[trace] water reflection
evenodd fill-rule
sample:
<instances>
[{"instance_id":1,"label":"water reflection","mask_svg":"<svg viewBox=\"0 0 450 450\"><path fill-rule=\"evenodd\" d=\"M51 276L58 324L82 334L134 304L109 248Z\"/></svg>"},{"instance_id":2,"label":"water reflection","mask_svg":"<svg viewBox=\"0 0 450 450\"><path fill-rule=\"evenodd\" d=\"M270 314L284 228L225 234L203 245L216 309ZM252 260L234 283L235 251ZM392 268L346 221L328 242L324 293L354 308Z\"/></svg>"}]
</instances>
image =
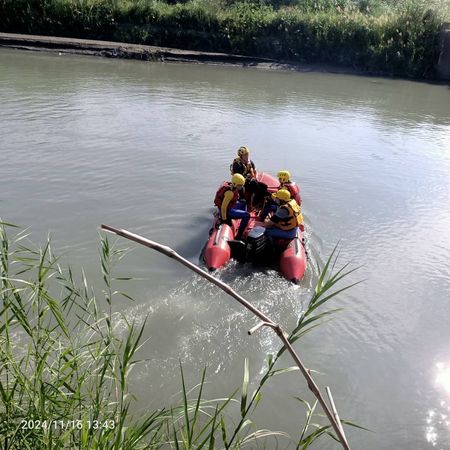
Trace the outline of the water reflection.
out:
<instances>
[{"instance_id":1,"label":"water reflection","mask_svg":"<svg viewBox=\"0 0 450 450\"><path fill-rule=\"evenodd\" d=\"M435 367L434 376L434 384L440 394L445 394L441 398L437 407L431 408L427 411L426 418L425 438L433 447L437 447L443 449L442 445L450 436L450 400L445 397L450 395L450 365L442 362L438 362Z\"/></svg>"},{"instance_id":2,"label":"water reflection","mask_svg":"<svg viewBox=\"0 0 450 450\"><path fill-rule=\"evenodd\" d=\"M441 388L448 394L450 395L450 365L445 364L439 361L436 365L436 372L437 372L435 380L436 385Z\"/></svg>"}]
</instances>

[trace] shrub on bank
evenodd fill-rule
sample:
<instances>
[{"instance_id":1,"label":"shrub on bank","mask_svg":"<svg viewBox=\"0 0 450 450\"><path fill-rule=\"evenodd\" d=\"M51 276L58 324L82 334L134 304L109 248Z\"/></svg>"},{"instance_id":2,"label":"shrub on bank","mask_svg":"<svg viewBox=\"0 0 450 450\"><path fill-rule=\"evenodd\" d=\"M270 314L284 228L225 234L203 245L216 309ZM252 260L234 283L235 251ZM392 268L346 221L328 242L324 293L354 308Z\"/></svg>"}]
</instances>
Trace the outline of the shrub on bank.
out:
<instances>
[{"instance_id":1,"label":"shrub on bank","mask_svg":"<svg viewBox=\"0 0 450 450\"><path fill-rule=\"evenodd\" d=\"M394 7L390 0L294 0L286 2L275 0L249 0L245 1L217 0L211 2L195 0L175 4L153 0L14 0L0 0L0 31L112 40L196 50L230 52L253 56L296 61L345 65L361 70L413 77L433 77L438 55L439 33L444 19L442 15L421 0L405 0Z\"/></svg>"}]
</instances>

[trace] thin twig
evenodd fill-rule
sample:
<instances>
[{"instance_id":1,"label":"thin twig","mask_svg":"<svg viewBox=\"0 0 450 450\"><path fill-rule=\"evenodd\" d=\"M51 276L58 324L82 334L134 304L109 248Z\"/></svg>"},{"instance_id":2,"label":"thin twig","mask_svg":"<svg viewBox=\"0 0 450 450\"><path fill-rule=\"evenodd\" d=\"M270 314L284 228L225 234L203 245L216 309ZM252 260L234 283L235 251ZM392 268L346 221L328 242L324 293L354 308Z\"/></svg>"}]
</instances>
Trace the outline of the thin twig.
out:
<instances>
[{"instance_id":1,"label":"thin twig","mask_svg":"<svg viewBox=\"0 0 450 450\"><path fill-rule=\"evenodd\" d=\"M266 326L270 326L273 324L266 322L259 322L258 324L251 328L248 332L249 335L251 335L253 334L261 328L261 327Z\"/></svg>"},{"instance_id":2,"label":"thin twig","mask_svg":"<svg viewBox=\"0 0 450 450\"><path fill-rule=\"evenodd\" d=\"M331 390L329 386L326 386L326 392L328 396L332 409L334 415L336 420L340 426L342 433L344 436L345 438L345 433L338 413L332 395Z\"/></svg>"},{"instance_id":3,"label":"thin twig","mask_svg":"<svg viewBox=\"0 0 450 450\"><path fill-rule=\"evenodd\" d=\"M333 414L312 377L309 370L305 367L289 341L287 336L280 326L273 321L236 292L228 285L184 258L169 247L165 246L123 229L119 229L106 225L101 224L101 229L115 234L133 241L162 253L169 257L174 259L220 288L240 303L259 318L263 323L258 325L251 330L253 332L262 326L268 326L274 330L288 350L307 382L309 388L313 393L321 405L341 443L342 447L346 450L351 450L343 431L342 425L336 411L336 418Z\"/></svg>"}]
</instances>

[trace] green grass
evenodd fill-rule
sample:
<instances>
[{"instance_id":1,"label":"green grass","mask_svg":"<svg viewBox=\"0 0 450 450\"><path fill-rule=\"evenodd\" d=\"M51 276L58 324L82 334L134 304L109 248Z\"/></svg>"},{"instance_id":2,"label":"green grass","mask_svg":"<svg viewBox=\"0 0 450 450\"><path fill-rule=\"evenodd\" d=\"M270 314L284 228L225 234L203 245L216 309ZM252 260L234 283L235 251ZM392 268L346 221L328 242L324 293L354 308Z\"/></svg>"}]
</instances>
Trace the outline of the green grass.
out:
<instances>
[{"instance_id":1,"label":"green grass","mask_svg":"<svg viewBox=\"0 0 450 450\"><path fill-rule=\"evenodd\" d=\"M116 334L114 324L118 317L111 306L117 297L130 298L114 287L124 279L113 275L115 263L125 255L105 238L101 239L101 269L103 277L102 298L97 299L83 272L76 277L71 268L63 268L47 241L43 247L32 246L26 233L11 225L0 222L0 448L5 449L158 449L239 449L249 444L254 447L256 440L273 449L276 441L282 439L304 449L324 435L333 435L330 428L316 412L316 407L298 397L299 405L306 413L304 426L299 437L289 437L284 433L258 429L251 416L263 396L266 384L274 378L297 369L278 367L285 348L268 357L265 372L260 378L251 377L249 365L245 360L242 388L221 399L206 400L204 394L206 370L197 386L187 386L181 365L181 399L174 405L161 405L160 409L149 411L135 411L129 381L130 370L140 362L136 355L141 346L153 344L141 341L146 322L139 326L120 317L126 324L126 333ZM333 254L322 271L313 296L289 338L294 343L336 310L323 310L323 306L350 286L335 290L335 285L348 274L345 267L334 273Z\"/></svg>"},{"instance_id":2,"label":"green grass","mask_svg":"<svg viewBox=\"0 0 450 450\"><path fill-rule=\"evenodd\" d=\"M28 33L111 40L197 50L229 52L306 63L321 63L345 66L364 71L420 78L433 78L439 51L439 32L444 21L450 17L450 2L446 0L399 0L249 0L245 1L223 0L191 0L178 3L150 0L0 0L0 31Z\"/></svg>"}]
</instances>

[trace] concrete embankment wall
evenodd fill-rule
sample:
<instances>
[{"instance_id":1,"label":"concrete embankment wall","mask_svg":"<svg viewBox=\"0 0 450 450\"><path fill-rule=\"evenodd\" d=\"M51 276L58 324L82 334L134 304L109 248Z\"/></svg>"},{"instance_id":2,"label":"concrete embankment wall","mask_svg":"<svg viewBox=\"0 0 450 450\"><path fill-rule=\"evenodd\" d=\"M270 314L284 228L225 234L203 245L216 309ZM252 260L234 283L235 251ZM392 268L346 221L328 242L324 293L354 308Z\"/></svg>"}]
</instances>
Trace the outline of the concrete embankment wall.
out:
<instances>
[{"instance_id":1,"label":"concrete embankment wall","mask_svg":"<svg viewBox=\"0 0 450 450\"><path fill-rule=\"evenodd\" d=\"M93 40L58 37L17 34L0 32L0 47L5 47L30 50L39 50L91 55L111 57L116 58L124 58L155 61L166 61L220 63L225 63L243 65L261 64L275 62L268 59L221 53L194 51L127 43Z\"/></svg>"},{"instance_id":2,"label":"concrete embankment wall","mask_svg":"<svg viewBox=\"0 0 450 450\"><path fill-rule=\"evenodd\" d=\"M440 53L438 62L437 67L437 74L439 79L446 80L450 80L450 23L445 23L442 28L440 38Z\"/></svg>"},{"instance_id":3,"label":"concrete embankment wall","mask_svg":"<svg viewBox=\"0 0 450 450\"><path fill-rule=\"evenodd\" d=\"M19 49L48 51L100 56L115 58L124 58L165 62L179 62L234 65L244 67L254 67L264 69L275 69L292 70L308 72L313 71L335 73L365 74L352 68L321 64L306 64L282 62L266 58L213 52L206 52L126 43L46 36L5 33L0 32L0 47L14 48Z\"/></svg>"}]
</instances>

